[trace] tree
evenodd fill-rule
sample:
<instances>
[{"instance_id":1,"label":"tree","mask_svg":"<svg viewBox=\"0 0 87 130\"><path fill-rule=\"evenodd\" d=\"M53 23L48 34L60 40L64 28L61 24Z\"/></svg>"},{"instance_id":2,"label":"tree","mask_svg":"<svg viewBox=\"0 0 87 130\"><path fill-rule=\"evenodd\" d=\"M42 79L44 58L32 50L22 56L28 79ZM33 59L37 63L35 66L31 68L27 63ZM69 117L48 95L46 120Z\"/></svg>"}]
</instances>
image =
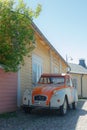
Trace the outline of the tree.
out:
<instances>
[{"instance_id":1,"label":"tree","mask_svg":"<svg viewBox=\"0 0 87 130\"><path fill-rule=\"evenodd\" d=\"M39 14L41 10L41 5L38 4L37 9L36 7L35 11L34 11L28 7L27 6L24 2L23 0L19 0L18 5L16 2L16 5L14 0L0 0L0 66L2 66L3 67L5 71L11 71L15 72L18 71L19 67L18 66L22 64L24 64L24 56L29 56L30 52L34 49L34 45L33 43L35 39L34 34L34 30L32 28L32 21L34 17L36 18Z\"/></svg>"}]
</instances>

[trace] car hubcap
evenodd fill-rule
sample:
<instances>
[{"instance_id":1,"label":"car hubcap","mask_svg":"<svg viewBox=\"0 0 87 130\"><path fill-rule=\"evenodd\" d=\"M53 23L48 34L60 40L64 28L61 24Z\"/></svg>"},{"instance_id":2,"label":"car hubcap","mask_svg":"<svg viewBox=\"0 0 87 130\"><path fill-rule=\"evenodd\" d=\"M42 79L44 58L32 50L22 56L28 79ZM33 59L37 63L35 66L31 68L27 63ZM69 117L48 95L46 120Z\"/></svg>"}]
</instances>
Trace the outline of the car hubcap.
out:
<instances>
[{"instance_id":1,"label":"car hubcap","mask_svg":"<svg viewBox=\"0 0 87 130\"><path fill-rule=\"evenodd\" d=\"M67 103L65 99L63 107L64 115L67 111Z\"/></svg>"}]
</instances>

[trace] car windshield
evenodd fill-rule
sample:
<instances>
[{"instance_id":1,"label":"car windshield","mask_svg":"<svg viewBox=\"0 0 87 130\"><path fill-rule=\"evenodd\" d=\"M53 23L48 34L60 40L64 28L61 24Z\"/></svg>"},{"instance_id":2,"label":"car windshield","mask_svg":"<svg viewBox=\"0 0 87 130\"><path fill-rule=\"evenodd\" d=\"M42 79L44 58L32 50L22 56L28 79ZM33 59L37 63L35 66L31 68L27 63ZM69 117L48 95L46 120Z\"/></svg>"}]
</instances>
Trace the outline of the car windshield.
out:
<instances>
[{"instance_id":1,"label":"car windshield","mask_svg":"<svg viewBox=\"0 0 87 130\"><path fill-rule=\"evenodd\" d=\"M41 77L39 81L39 83L44 84L64 84L64 77Z\"/></svg>"}]
</instances>

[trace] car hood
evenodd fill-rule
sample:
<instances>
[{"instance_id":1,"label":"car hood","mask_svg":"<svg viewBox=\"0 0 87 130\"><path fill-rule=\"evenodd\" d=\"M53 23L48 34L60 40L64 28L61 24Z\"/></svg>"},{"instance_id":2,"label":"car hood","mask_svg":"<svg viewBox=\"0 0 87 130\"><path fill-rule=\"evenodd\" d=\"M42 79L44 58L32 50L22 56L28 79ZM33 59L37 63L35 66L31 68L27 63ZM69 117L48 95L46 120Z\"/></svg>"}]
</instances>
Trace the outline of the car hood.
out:
<instances>
[{"instance_id":1,"label":"car hood","mask_svg":"<svg viewBox=\"0 0 87 130\"><path fill-rule=\"evenodd\" d=\"M43 85L35 87L32 92L32 97L33 97L36 95L43 95L48 97L48 100L50 100L50 99L54 93L55 89L57 91L62 89L63 88L65 87L63 86L58 86L58 84L56 85L52 85L54 84L50 85L52 84L48 85ZM34 99L35 98L33 98L33 99Z\"/></svg>"},{"instance_id":2,"label":"car hood","mask_svg":"<svg viewBox=\"0 0 87 130\"><path fill-rule=\"evenodd\" d=\"M34 88L32 92L32 102L34 105L34 96L38 95L42 95L47 97L46 104L49 105L50 104L50 100L53 95L55 92L56 91L57 91L64 88L64 86L59 86L57 85L59 84L55 85L51 84L53 85L42 85Z\"/></svg>"}]
</instances>

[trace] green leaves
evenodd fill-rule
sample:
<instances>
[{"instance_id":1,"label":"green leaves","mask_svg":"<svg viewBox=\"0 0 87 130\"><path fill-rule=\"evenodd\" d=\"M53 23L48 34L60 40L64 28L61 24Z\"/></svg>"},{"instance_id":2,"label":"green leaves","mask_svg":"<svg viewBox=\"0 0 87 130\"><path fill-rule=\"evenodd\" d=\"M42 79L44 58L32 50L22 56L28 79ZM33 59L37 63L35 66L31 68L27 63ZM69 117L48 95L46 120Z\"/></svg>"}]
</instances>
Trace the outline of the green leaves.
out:
<instances>
[{"instance_id":1,"label":"green leaves","mask_svg":"<svg viewBox=\"0 0 87 130\"><path fill-rule=\"evenodd\" d=\"M41 6L39 5L38 5L36 10L35 11L31 10L28 6L27 8L26 5L23 1L24 0L19 0L19 4L15 6L14 0L0 0L0 64L5 70L6 71L11 71L15 72L18 71L19 67L18 66L22 64L24 64L24 56L29 56L29 55L34 48L34 44L31 43L33 43L35 39L34 35L34 31L31 26L33 17L37 17L39 14L41 10Z\"/></svg>"},{"instance_id":2,"label":"green leaves","mask_svg":"<svg viewBox=\"0 0 87 130\"><path fill-rule=\"evenodd\" d=\"M23 14L32 19L34 17L38 17L39 13L40 15L41 10L41 6L42 5L38 4L35 11L33 10L31 9L33 8L28 7L24 2L23 0L18 0L18 5L17 5L15 9L14 7L14 10L21 14Z\"/></svg>"}]
</instances>

